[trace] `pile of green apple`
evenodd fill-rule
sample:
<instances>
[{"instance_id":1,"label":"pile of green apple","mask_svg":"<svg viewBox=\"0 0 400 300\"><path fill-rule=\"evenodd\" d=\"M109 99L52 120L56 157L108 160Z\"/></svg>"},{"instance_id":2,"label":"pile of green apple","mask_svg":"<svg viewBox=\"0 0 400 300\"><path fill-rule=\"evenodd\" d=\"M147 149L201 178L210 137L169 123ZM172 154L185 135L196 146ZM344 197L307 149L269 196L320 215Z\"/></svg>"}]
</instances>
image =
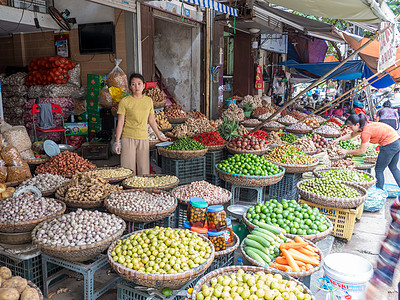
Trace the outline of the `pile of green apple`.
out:
<instances>
[{"instance_id":1,"label":"pile of green apple","mask_svg":"<svg viewBox=\"0 0 400 300\"><path fill-rule=\"evenodd\" d=\"M181 273L197 267L205 262L212 255L212 249L209 244L196 233L188 230L157 227L135 233L123 240L119 240L111 252L111 255L114 260L128 268L144 273L155 274L172 274Z\"/></svg>"},{"instance_id":2,"label":"pile of green apple","mask_svg":"<svg viewBox=\"0 0 400 300\"><path fill-rule=\"evenodd\" d=\"M231 299L236 300L243 299L256 300L260 299L273 300L307 300L312 299L311 295L306 292L302 286L291 280L284 280L280 274L267 274L264 272L258 272L254 274L246 273L243 269L239 269L238 271L229 275L220 276L212 278L210 282L211 286L203 285L201 291L196 294L196 300L221 299Z\"/></svg>"}]
</instances>

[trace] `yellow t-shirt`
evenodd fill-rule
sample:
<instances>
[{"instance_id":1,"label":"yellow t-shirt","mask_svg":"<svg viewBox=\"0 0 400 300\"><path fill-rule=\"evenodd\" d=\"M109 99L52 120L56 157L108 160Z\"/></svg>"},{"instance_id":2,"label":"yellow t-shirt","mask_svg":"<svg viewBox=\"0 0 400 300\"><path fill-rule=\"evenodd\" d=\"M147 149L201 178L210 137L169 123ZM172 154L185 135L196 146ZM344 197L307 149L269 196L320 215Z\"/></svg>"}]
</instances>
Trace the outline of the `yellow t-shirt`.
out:
<instances>
[{"instance_id":1,"label":"yellow t-shirt","mask_svg":"<svg viewBox=\"0 0 400 300\"><path fill-rule=\"evenodd\" d=\"M120 101L118 109L117 114L125 115L125 122L122 134L122 138L123 137L141 140L148 140L148 119L149 115L154 115L153 102L151 98L147 96L143 96L142 98L134 98L131 96L127 96Z\"/></svg>"}]
</instances>

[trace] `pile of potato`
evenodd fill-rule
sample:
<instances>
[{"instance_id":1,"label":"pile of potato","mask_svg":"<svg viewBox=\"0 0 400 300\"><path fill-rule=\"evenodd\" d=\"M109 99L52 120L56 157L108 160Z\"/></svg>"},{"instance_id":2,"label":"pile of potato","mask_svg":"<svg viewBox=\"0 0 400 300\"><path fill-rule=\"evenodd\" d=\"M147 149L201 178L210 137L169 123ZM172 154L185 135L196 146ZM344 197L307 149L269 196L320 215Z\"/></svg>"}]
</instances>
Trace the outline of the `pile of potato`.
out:
<instances>
[{"instance_id":1,"label":"pile of potato","mask_svg":"<svg viewBox=\"0 0 400 300\"><path fill-rule=\"evenodd\" d=\"M8 198L12 197L15 191L15 188L11 187L8 187L4 184L0 184L0 200L8 199Z\"/></svg>"},{"instance_id":2,"label":"pile of potato","mask_svg":"<svg viewBox=\"0 0 400 300\"><path fill-rule=\"evenodd\" d=\"M28 281L20 276L12 276L12 271L8 268L4 266L0 268L0 300L39 300L39 294L36 289L32 288L28 286Z\"/></svg>"}]
</instances>

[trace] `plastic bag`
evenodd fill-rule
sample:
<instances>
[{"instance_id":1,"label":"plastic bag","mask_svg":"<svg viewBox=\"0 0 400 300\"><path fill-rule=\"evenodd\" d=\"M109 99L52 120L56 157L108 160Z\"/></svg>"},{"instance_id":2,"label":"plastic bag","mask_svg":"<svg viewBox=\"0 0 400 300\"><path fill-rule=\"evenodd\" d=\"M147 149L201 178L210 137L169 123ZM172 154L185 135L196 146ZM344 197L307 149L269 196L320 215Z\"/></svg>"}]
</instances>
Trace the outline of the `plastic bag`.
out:
<instances>
[{"instance_id":1,"label":"plastic bag","mask_svg":"<svg viewBox=\"0 0 400 300\"><path fill-rule=\"evenodd\" d=\"M81 83L81 69L80 64L76 64L74 68L68 71L69 79L68 78L68 83L73 84L79 87L80 87Z\"/></svg>"},{"instance_id":2,"label":"plastic bag","mask_svg":"<svg viewBox=\"0 0 400 300\"><path fill-rule=\"evenodd\" d=\"M108 88L106 87L104 87L99 93L99 103L102 107L107 108L111 108L113 104L113 98L110 93Z\"/></svg>"},{"instance_id":3,"label":"plastic bag","mask_svg":"<svg viewBox=\"0 0 400 300\"><path fill-rule=\"evenodd\" d=\"M378 188L375 185L368 189L368 195L367 199L364 204L364 211L379 211L384 205L388 196L388 194L385 190Z\"/></svg>"},{"instance_id":4,"label":"plastic bag","mask_svg":"<svg viewBox=\"0 0 400 300\"><path fill-rule=\"evenodd\" d=\"M0 183L5 183L7 179L7 167L5 166L0 166Z\"/></svg>"},{"instance_id":5,"label":"plastic bag","mask_svg":"<svg viewBox=\"0 0 400 300\"><path fill-rule=\"evenodd\" d=\"M74 105L74 113L78 115L82 114L82 113L86 112L86 87L82 87L79 89L74 91L71 95Z\"/></svg>"},{"instance_id":6,"label":"plastic bag","mask_svg":"<svg viewBox=\"0 0 400 300\"><path fill-rule=\"evenodd\" d=\"M119 65L122 61L122 59L115 59L115 66L113 70L107 75L107 82L108 86L121 88L123 91L128 92L129 90L127 77L123 70L119 67Z\"/></svg>"},{"instance_id":7,"label":"plastic bag","mask_svg":"<svg viewBox=\"0 0 400 300\"><path fill-rule=\"evenodd\" d=\"M34 152L30 149L20 152L20 154L23 160L27 160L34 159L35 157L35 156Z\"/></svg>"},{"instance_id":8,"label":"plastic bag","mask_svg":"<svg viewBox=\"0 0 400 300\"><path fill-rule=\"evenodd\" d=\"M43 95L43 85L33 85L28 88L28 98L33 98L42 97Z\"/></svg>"},{"instance_id":9,"label":"plastic bag","mask_svg":"<svg viewBox=\"0 0 400 300\"><path fill-rule=\"evenodd\" d=\"M25 163L21 166L11 166L7 167L7 182L11 182L24 180L32 177L29 166L27 163Z\"/></svg>"},{"instance_id":10,"label":"plastic bag","mask_svg":"<svg viewBox=\"0 0 400 300\"><path fill-rule=\"evenodd\" d=\"M29 136L24 126L15 126L10 129L10 130L3 132L4 139L8 146L12 146L14 147L20 152L30 149L31 149L32 144Z\"/></svg>"},{"instance_id":11,"label":"plastic bag","mask_svg":"<svg viewBox=\"0 0 400 300\"><path fill-rule=\"evenodd\" d=\"M23 161L20 154L16 148L14 147L7 146L2 149L1 154L2 159L4 160L7 166L23 166Z\"/></svg>"}]
</instances>

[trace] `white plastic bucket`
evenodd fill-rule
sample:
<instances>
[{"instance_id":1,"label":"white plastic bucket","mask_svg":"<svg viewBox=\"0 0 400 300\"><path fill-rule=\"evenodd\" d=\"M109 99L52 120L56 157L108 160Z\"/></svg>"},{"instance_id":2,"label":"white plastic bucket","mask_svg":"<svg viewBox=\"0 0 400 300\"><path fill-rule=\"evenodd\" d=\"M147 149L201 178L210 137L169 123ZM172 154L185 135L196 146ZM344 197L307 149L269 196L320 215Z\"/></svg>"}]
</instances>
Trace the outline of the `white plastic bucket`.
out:
<instances>
[{"instance_id":1,"label":"white plastic bucket","mask_svg":"<svg viewBox=\"0 0 400 300\"><path fill-rule=\"evenodd\" d=\"M373 274L373 265L365 259L356 255L345 253L335 253L326 256L323 267L325 274L325 279L330 282L333 287L336 291L334 292L335 298L331 300L365 300L365 292L367 285Z\"/></svg>"}]
</instances>

